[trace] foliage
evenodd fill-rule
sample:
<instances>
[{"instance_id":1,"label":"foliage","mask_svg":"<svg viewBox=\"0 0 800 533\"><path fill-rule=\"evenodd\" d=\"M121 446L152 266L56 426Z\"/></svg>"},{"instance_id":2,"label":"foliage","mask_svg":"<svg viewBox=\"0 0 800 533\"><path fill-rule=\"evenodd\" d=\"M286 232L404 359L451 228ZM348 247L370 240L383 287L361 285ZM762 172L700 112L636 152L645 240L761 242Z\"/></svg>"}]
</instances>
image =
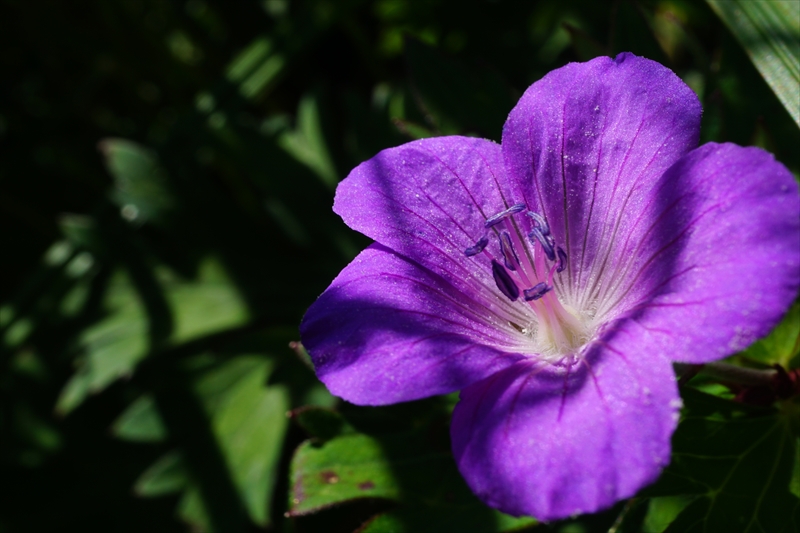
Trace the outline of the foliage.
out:
<instances>
[{"instance_id":1,"label":"foliage","mask_svg":"<svg viewBox=\"0 0 800 533\"><path fill-rule=\"evenodd\" d=\"M506 115L524 88L563 63L629 50L669 65L699 94L705 108L702 139L764 146L797 175L800 161L796 106L798 14L779 2L735 2L750 18L732 15L725 2L674 0L518 0L463 2L456 0L266 0L258 2L123 0L68 2L0 2L0 60L6 81L0 87L0 205L4 282L0 287L0 384L2 408L0 531L355 531L693 531L793 531L800 524L797 396L755 409L729 400L730 390L699 375L682 387L686 411L674 441L674 461L656 486L606 512L549 525L506 516L485 507L467 490L452 461L447 430L452 396L385 408L361 408L336 402L317 381L297 340L301 313L366 242L343 226L330 209L335 184L354 166L383 148L415 138L457 133L498 139ZM798 368L798 307L772 336L735 358L736 363L756 368Z\"/></svg>"}]
</instances>

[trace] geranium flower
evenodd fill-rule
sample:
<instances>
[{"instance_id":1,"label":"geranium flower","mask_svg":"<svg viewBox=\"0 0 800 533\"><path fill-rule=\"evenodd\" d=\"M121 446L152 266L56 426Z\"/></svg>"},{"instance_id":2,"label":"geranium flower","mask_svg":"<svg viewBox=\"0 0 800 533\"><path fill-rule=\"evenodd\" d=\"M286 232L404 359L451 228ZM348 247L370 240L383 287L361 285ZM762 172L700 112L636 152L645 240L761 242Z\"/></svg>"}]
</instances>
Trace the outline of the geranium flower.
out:
<instances>
[{"instance_id":1,"label":"geranium flower","mask_svg":"<svg viewBox=\"0 0 800 533\"><path fill-rule=\"evenodd\" d=\"M361 405L391 404L461 390L450 425L456 463L469 486L484 502L505 512L550 520L603 509L654 481L670 459L670 443L681 405L671 362L701 363L719 359L742 349L774 327L800 287L800 194L791 174L762 149L710 143L697 148L701 107L694 93L673 72L655 62L625 53L614 59L604 57L552 71L527 90L506 121L501 145L478 138L446 137L420 140L384 151L357 167L337 188L334 209L349 226L376 241L347 266L307 312L300 330L320 378L335 395Z\"/></svg>"}]
</instances>

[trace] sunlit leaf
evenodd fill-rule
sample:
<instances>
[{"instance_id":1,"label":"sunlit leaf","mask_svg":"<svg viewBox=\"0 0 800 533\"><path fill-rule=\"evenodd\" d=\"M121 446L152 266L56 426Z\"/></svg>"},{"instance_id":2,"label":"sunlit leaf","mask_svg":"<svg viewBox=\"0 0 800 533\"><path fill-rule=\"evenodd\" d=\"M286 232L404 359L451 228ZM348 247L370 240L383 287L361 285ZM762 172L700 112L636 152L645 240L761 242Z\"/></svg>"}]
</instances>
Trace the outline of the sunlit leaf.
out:
<instances>
[{"instance_id":1,"label":"sunlit leaf","mask_svg":"<svg viewBox=\"0 0 800 533\"><path fill-rule=\"evenodd\" d=\"M395 465L390 463L389 454L385 451L380 441L365 435L352 435L341 437L328 442L319 447L310 442L304 443L297 449L292 463L291 484L291 503L290 512L295 516L311 512L356 498L379 498L397 499L400 495L400 486L393 471L393 467L407 468L420 465L413 457L393 457ZM432 456L422 463L423 470L441 457Z\"/></svg>"},{"instance_id":2,"label":"sunlit leaf","mask_svg":"<svg viewBox=\"0 0 800 533\"><path fill-rule=\"evenodd\" d=\"M120 377L131 374L139 362L146 357L150 349L148 338L148 317L139 295L126 273L120 271L110 283L106 296L107 317L85 330L80 339L85 354L78 362L78 370L65 387L55 408L64 415L79 405L89 394L98 392ZM175 323L167 344L174 345L226 329L243 325L249 318L249 313L238 292L228 279L219 265L210 259L200 265L197 279L190 281L181 279L163 268L157 274L158 288L163 291Z\"/></svg>"},{"instance_id":3,"label":"sunlit leaf","mask_svg":"<svg viewBox=\"0 0 800 533\"><path fill-rule=\"evenodd\" d=\"M189 282L179 279L165 271L159 277L174 316L175 326L170 342L176 344L231 328L243 325L249 318L249 313L243 299L222 268L216 261L208 259L201 263L196 280Z\"/></svg>"},{"instance_id":4,"label":"sunlit leaf","mask_svg":"<svg viewBox=\"0 0 800 533\"><path fill-rule=\"evenodd\" d=\"M642 527L643 533L663 533L667 528L687 505L692 502L694 498L690 496L664 496L660 497L651 498L648 504L647 512Z\"/></svg>"},{"instance_id":5,"label":"sunlit leaf","mask_svg":"<svg viewBox=\"0 0 800 533\"><path fill-rule=\"evenodd\" d=\"M195 385L195 390L208 415L212 430L235 487L253 522L263 526L269 525L272 496L288 420L286 414L289 407L287 390L282 386L264 386L272 367L272 362L264 357L243 355L202 373ZM177 511L182 518L200 531L210 530L210 523L199 487L188 472L180 453L174 452L161 458L140 476L135 485L136 493L145 496L157 496L173 492L184 491ZM123 415L123 421L136 417ZM129 411L137 409L135 402Z\"/></svg>"},{"instance_id":6,"label":"sunlit leaf","mask_svg":"<svg viewBox=\"0 0 800 533\"><path fill-rule=\"evenodd\" d=\"M736 37L748 54L759 71L796 123L800 127L800 99L797 94L800 83L800 11L795 0L706 0Z\"/></svg>"},{"instance_id":7,"label":"sunlit leaf","mask_svg":"<svg viewBox=\"0 0 800 533\"><path fill-rule=\"evenodd\" d=\"M269 523L272 490L276 480L276 466L281 453L287 422L286 412L289 406L286 390L282 387L264 387L270 369L269 363L259 358L240 357L230 363L243 368L248 367L247 373L241 376L218 401L212 416L212 425L236 486L252 519L256 524L265 525Z\"/></svg>"},{"instance_id":8,"label":"sunlit leaf","mask_svg":"<svg viewBox=\"0 0 800 533\"><path fill-rule=\"evenodd\" d=\"M57 402L56 410L62 414L66 414L83 402L88 394L98 392L118 378L131 372L135 366L147 353L147 321L145 312L138 295L124 273L119 272L111 282L106 294L107 317L84 331L80 338L85 354L78 362L78 371L67 383Z\"/></svg>"},{"instance_id":9,"label":"sunlit leaf","mask_svg":"<svg viewBox=\"0 0 800 533\"><path fill-rule=\"evenodd\" d=\"M489 509L470 492L457 470L448 448L430 440L430 429L413 429L397 434L378 436L352 433L348 426L341 435L321 444L309 441L301 445L295 453L290 474L290 514L295 517L318 512L336 505L368 498L378 498L397 502L397 506L373 519L362 531L367 532L422 532L461 531L488 532L505 531L535 523L532 519L510 517Z\"/></svg>"},{"instance_id":10,"label":"sunlit leaf","mask_svg":"<svg viewBox=\"0 0 800 533\"><path fill-rule=\"evenodd\" d=\"M271 368L270 360L254 356L241 356L207 374L197 383L197 390L208 409L211 419L212 427L231 473L235 485L253 521L263 526L269 523L271 496L277 476L276 466L281 454L283 439L288 421L286 414L289 407L287 391L282 386L264 387Z\"/></svg>"}]
</instances>

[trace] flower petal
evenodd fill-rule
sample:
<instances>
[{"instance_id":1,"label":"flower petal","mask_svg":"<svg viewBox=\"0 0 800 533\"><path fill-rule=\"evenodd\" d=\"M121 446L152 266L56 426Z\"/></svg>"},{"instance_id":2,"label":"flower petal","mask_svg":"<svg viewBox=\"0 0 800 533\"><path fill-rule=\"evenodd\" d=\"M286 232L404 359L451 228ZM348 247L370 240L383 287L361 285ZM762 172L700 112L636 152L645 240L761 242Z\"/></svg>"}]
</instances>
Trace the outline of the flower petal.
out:
<instances>
[{"instance_id":1,"label":"flower petal","mask_svg":"<svg viewBox=\"0 0 800 533\"><path fill-rule=\"evenodd\" d=\"M339 274L332 284L309 309L301 325L301 337L312 358L318 376L334 394L354 403L365 405L391 404L458 390L512 364L523 356L504 352L503 347L511 337L510 326L476 304L469 293L459 293L448 281L376 243L365 250Z\"/></svg>"},{"instance_id":2,"label":"flower petal","mask_svg":"<svg viewBox=\"0 0 800 533\"><path fill-rule=\"evenodd\" d=\"M510 114L503 133L503 150L510 179L515 183L513 190L547 218L556 240L568 253L568 267L560 277L561 291L571 304L600 278L620 234L637 219L638 211L650 198L660 176L678 159L697 145L701 111L697 96L672 71L653 61L625 53L614 58L600 57L586 63L571 64L550 73L530 87Z\"/></svg>"},{"instance_id":3,"label":"flower petal","mask_svg":"<svg viewBox=\"0 0 800 533\"><path fill-rule=\"evenodd\" d=\"M486 235L485 220L517 202L509 194L500 146L488 140L462 137L442 137L420 140L385 150L356 168L337 187L334 208L347 225L448 280L461 292L473 292L489 298L481 305L509 307L503 300L492 278L489 253L467 257L464 252Z\"/></svg>"},{"instance_id":4,"label":"flower petal","mask_svg":"<svg viewBox=\"0 0 800 533\"><path fill-rule=\"evenodd\" d=\"M800 196L797 183L787 169L775 161L772 155L760 149L709 143L690 153L665 174L663 181L681 193L677 202L665 206L653 225L653 233L672 236L660 245L645 243L636 262L636 284L662 293L632 310L640 314L636 320L653 335L654 349L677 361L704 362L721 358L741 350L770 331L778 322L800 290Z\"/></svg>"},{"instance_id":5,"label":"flower petal","mask_svg":"<svg viewBox=\"0 0 800 533\"><path fill-rule=\"evenodd\" d=\"M488 504L512 515L529 515L547 521L600 510L635 494L641 487L654 481L670 458L670 437L677 423L680 402L671 365L667 359L638 352L636 339L618 330L605 334L603 343L594 345L583 360L568 371L555 372L553 367L537 367L528 360L518 363L464 390L453 414L451 432L454 454L461 473L473 491Z\"/></svg>"}]
</instances>

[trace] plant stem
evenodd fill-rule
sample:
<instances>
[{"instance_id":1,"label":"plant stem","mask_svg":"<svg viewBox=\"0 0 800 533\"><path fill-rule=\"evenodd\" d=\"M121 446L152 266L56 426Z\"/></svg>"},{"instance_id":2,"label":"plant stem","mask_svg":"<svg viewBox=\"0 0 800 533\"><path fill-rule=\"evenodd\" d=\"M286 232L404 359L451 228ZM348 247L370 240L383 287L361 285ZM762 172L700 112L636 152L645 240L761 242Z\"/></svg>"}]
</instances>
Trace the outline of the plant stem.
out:
<instances>
[{"instance_id":1,"label":"plant stem","mask_svg":"<svg viewBox=\"0 0 800 533\"><path fill-rule=\"evenodd\" d=\"M675 364L676 371L679 376L691 371L693 367L699 367L698 373L725 382L751 386L762 385L768 385L772 383L777 373L775 369L755 369L742 367L720 362L713 362L700 365L695 365L680 363Z\"/></svg>"}]
</instances>

